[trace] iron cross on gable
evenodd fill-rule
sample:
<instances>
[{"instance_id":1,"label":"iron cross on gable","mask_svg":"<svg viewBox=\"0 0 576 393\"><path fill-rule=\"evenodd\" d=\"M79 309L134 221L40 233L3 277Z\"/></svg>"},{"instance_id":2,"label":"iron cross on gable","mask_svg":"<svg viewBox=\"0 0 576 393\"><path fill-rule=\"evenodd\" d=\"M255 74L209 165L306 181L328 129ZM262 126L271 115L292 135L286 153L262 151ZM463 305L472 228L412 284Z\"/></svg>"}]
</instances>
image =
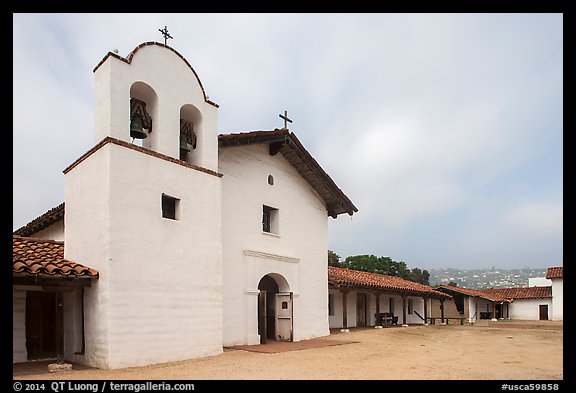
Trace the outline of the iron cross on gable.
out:
<instances>
[{"instance_id":1,"label":"iron cross on gable","mask_svg":"<svg viewBox=\"0 0 576 393\"><path fill-rule=\"evenodd\" d=\"M167 26L165 26L164 29L159 29L159 30L162 34L164 38L165 44L166 46L167 44L167 40L168 38L173 39L173 38L169 33L167 29Z\"/></svg>"},{"instance_id":2,"label":"iron cross on gable","mask_svg":"<svg viewBox=\"0 0 576 393\"><path fill-rule=\"evenodd\" d=\"M288 118L287 113L287 111L285 111L284 115L279 115L280 118L284 119L284 129L287 129L287 122L293 123L292 122L292 120Z\"/></svg>"}]
</instances>

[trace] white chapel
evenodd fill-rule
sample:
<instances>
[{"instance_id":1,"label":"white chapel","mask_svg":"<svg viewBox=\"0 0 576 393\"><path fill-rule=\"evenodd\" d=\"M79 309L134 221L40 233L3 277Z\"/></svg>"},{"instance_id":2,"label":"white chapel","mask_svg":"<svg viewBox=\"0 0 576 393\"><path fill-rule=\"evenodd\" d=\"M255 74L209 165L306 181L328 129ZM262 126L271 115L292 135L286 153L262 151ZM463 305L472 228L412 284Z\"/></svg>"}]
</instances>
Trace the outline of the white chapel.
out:
<instances>
[{"instance_id":1,"label":"white chapel","mask_svg":"<svg viewBox=\"0 0 576 393\"><path fill-rule=\"evenodd\" d=\"M220 354L225 346L259 344L271 340L298 341L329 335L327 250L328 220L344 213L352 215L358 210L288 128L227 134L218 133L218 105L208 99L198 75L183 56L168 45L150 41L137 46L126 58L110 51L94 69L95 119L94 146L63 170L65 182L65 202L16 231L13 237L13 363L50 356L99 368L109 369L152 364Z\"/></svg>"}]
</instances>

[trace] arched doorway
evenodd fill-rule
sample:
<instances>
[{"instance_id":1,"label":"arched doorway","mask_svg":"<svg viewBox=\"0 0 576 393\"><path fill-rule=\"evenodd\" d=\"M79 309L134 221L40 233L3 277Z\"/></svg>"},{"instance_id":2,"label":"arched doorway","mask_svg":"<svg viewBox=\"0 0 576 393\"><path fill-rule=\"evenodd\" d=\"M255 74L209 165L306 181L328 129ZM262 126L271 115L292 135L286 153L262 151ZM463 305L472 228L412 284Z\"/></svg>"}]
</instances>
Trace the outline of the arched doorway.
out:
<instances>
[{"instance_id":1,"label":"arched doorway","mask_svg":"<svg viewBox=\"0 0 576 393\"><path fill-rule=\"evenodd\" d=\"M260 343L264 344L268 341L292 341L293 335L292 312L292 292L289 291L289 287L287 281L280 275L273 272L262 277L258 285L259 294L258 297L258 333L260 336Z\"/></svg>"}]
</instances>

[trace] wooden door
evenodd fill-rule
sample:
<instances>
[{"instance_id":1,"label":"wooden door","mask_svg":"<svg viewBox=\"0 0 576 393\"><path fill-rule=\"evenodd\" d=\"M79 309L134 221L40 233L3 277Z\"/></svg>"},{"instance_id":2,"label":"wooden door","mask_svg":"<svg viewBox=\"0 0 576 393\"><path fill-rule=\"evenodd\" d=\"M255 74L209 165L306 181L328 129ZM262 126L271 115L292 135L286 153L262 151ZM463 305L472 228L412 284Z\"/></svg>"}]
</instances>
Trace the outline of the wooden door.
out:
<instances>
[{"instance_id":1,"label":"wooden door","mask_svg":"<svg viewBox=\"0 0 576 393\"><path fill-rule=\"evenodd\" d=\"M29 360L48 359L56 358L56 300L55 293L36 291L28 291L26 298L26 327L26 347Z\"/></svg>"},{"instance_id":2,"label":"wooden door","mask_svg":"<svg viewBox=\"0 0 576 393\"><path fill-rule=\"evenodd\" d=\"M367 311L366 302L367 304L366 293L357 293L357 305L356 309L357 319L357 326L366 326L367 324L367 319L366 317Z\"/></svg>"},{"instance_id":3,"label":"wooden door","mask_svg":"<svg viewBox=\"0 0 576 393\"><path fill-rule=\"evenodd\" d=\"M548 305L539 305L539 320L548 320Z\"/></svg>"},{"instance_id":4,"label":"wooden door","mask_svg":"<svg viewBox=\"0 0 576 393\"><path fill-rule=\"evenodd\" d=\"M265 345L266 341L267 330L266 325L266 291L260 289L260 293L258 295L258 333L260 336L260 343Z\"/></svg>"},{"instance_id":5,"label":"wooden door","mask_svg":"<svg viewBox=\"0 0 576 393\"><path fill-rule=\"evenodd\" d=\"M286 293L276 293L276 311L275 338L279 341L292 341L293 337L293 325L292 321L293 313L293 300L291 291Z\"/></svg>"}]
</instances>

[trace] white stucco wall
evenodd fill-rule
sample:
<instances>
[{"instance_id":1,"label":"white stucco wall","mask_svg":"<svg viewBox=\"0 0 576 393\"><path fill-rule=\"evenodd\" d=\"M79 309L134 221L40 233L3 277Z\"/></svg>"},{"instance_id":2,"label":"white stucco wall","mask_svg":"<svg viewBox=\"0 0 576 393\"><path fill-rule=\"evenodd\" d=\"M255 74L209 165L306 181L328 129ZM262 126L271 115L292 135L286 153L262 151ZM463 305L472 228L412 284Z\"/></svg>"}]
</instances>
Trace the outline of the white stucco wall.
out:
<instances>
[{"instance_id":1,"label":"white stucco wall","mask_svg":"<svg viewBox=\"0 0 576 393\"><path fill-rule=\"evenodd\" d=\"M294 294L293 307L293 340L297 341L329 334L327 304L327 213L323 202L316 193L280 153L270 157L267 144L221 148L219 154L219 172L223 173L222 184L222 229L224 273L223 278L224 333L223 338L224 345L260 343L257 331L257 313L258 283L263 276L269 273L277 273L283 277ZM262 232L262 216L263 204L278 209L278 235ZM274 176L274 185L268 185L268 175Z\"/></svg>"},{"instance_id":2,"label":"white stucco wall","mask_svg":"<svg viewBox=\"0 0 576 393\"><path fill-rule=\"evenodd\" d=\"M553 282L549 279L544 278L546 277L535 277L533 278L529 278L528 281L528 285L529 287L540 286L551 286Z\"/></svg>"},{"instance_id":3,"label":"white stucco wall","mask_svg":"<svg viewBox=\"0 0 576 393\"><path fill-rule=\"evenodd\" d=\"M557 279L552 279L552 310L551 319L556 320L563 320L563 278Z\"/></svg>"},{"instance_id":4,"label":"white stucco wall","mask_svg":"<svg viewBox=\"0 0 576 393\"><path fill-rule=\"evenodd\" d=\"M220 215L220 178L114 144L106 144L65 175L66 214L65 219L66 243L65 258L94 267L101 275L85 293L86 355L75 357L75 361L102 368L115 368L150 364L222 353L221 285L222 281ZM161 217L161 193L179 198L181 216L177 221Z\"/></svg>"},{"instance_id":5,"label":"white stucco wall","mask_svg":"<svg viewBox=\"0 0 576 393\"><path fill-rule=\"evenodd\" d=\"M197 148L194 152L195 157L191 163L217 171L218 164L217 117L217 108L205 101L198 79L183 59L171 50L157 45L146 45L137 50L130 64L111 56L95 71L95 144L108 135L130 143L129 129L130 125L130 89L135 82L144 83L155 92L155 103L147 103L147 109L152 117L153 130L142 143L154 150L175 158L179 158L180 109L185 105L193 105L201 114L201 121L195 124L195 131L198 137Z\"/></svg>"},{"instance_id":6,"label":"white stucco wall","mask_svg":"<svg viewBox=\"0 0 576 393\"><path fill-rule=\"evenodd\" d=\"M535 320L539 320L539 305L548 305L548 318L552 319L552 299L516 299L511 303L509 305L510 319Z\"/></svg>"}]
</instances>

